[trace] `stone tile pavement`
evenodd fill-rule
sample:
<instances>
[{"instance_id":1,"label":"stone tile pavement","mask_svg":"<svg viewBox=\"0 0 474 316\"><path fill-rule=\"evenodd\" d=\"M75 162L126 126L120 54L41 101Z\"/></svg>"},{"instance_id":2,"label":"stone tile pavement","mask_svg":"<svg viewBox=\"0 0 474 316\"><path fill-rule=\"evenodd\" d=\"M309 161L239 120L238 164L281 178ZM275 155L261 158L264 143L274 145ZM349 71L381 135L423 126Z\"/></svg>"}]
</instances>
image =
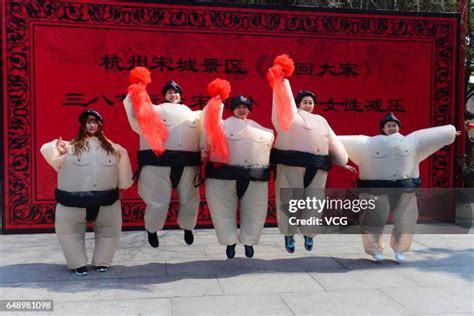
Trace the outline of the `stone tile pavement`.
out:
<instances>
[{"instance_id":1,"label":"stone tile pavement","mask_svg":"<svg viewBox=\"0 0 474 316\"><path fill-rule=\"evenodd\" d=\"M160 233L160 247L156 249L149 247L144 232L123 232L114 265L107 273L97 273L91 268L88 276L76 276L67 270L60 247L54 234L0 235L0 298L5 299L54 299L54 315L298 315L474 315L474 234L416 235L411 252L407 253L407 262L401 265L393 261L393 252L388 247L385 252L386 261L379 264L363 253L360 235L322 235L317 237L314 251L304 251L302 238L296 235L297 249L292 256L284 250L283 239L276 228L265 228L259 245L255 247L255 258L245 259L243 246L238 245L236 259L226 260L225 247L218 244L213 229L196 230L194 246L185 246L182 230L168 230ZM93 233L87 233L87 252L92 255ZM13 312L1 314L21 315L48 315L44 312ZM384 237L388 245L389 234Z\"/></svg>"}]
</instances>

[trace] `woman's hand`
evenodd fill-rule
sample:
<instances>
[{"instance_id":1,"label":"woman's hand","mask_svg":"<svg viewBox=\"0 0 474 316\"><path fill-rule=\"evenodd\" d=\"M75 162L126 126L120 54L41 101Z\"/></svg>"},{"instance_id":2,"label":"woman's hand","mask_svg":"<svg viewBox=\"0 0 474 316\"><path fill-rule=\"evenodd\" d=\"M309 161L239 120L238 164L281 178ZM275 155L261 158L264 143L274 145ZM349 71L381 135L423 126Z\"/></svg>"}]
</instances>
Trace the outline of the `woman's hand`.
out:
<instances>
[{"instance_id":1,"label":"woman's hand","mask_svg":"<svg viewBox=\"0 0 474 316\"><path fill-rule=\"evenodd\" d=\"M205 161L208 158L209 154L208 150L201 150L201 161Z\"/></svg>"},{"instance_id":2,"label":"woman's hand","mask_svg":"<svg viewBox=\"0 0 474 316\"><path fill-rule=\"evenodd\" d=\"M56 147L61 156L67 153L67 144L63 141L61 137L60 137L58 141L56 143Z\"/></svg>"},{"instance_id":3,"label":"woman's hand","mask_svg":"<svg viewBox=\"0 0 474 316\"><path fill-rule=\"evenodd\" d=\"M351 166L346 164L347 165L342 166L342 168L352 173L357 174L357 169Z\"/></svg>"}]
</instances>

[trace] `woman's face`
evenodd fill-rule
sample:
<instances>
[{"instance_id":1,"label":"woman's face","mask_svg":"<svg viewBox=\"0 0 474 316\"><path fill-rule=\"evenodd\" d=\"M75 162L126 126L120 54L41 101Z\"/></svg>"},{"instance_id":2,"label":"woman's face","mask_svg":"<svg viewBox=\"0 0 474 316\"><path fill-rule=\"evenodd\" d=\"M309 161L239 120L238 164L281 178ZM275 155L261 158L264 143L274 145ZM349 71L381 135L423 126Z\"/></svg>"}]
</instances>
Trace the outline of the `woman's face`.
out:
<instances>
[{"instance_id":1,"label":"woman's face","mask_svg":"<svg viewBox=\"0 0 474 316\"><path fill-rule=\"evenodd\" d=\"M304 96L300 102L299 107L299 108L310 113L314 110L314 101L312 97L310 96Z\"/></svg>"},{"instance_id":2,"label":"woman's face","mask_svg":"<svg viewBox=\"0 0 474 316\"><path fill-rule=\"evenodd\" d=\"M181 100L180 93L173 89L168 89L165 94L165 100L171 103L172 103L176 104L181 102Z\"/></svg>"},{"instance_id":3,"label":"woman's face","mask_svg":"<svg viewBox=\"0 0 474 316\"><path fill-rule=\"evenodd\" d=\"M100 127L100 124L95 116L89 115L86 121L85 125L86 133L90 136L94 136L98 131Z\"/></svg>"},{"instance_id":4,"label":"woman's face","mask_svg":"<svg viewBox=\"0 0 474 316\"><path fill-rule=\"evenodd\" d=\"M393 134L398 133L400 129L398 123L397 123L393 121L389 121L384 124L383 130L382 130L385 135L389 135Z\"/></svg>"},{"instance_id":5,"label":"woman's face","mask_svg":"<svg viewBox=\"0 0 474 316\"><path fill-rule=\"evenodd\" d=\"M243 104L239 104L234 108L233 113L234 116L241 119L247 119L248 116L250 111L249 112L249 108L245 105Z\"/></svg>"}]
</instances>

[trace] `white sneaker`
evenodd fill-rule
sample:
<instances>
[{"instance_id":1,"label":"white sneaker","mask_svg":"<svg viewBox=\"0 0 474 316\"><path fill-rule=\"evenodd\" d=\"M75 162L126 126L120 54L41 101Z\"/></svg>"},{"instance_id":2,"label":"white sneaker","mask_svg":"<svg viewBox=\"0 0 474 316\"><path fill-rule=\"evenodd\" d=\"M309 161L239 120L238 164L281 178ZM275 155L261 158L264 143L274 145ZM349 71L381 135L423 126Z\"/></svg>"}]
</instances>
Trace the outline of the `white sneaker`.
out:
<instances>
[{"instance_id":1,"label":"white sneaker","mask_svg":"<svg viewBox=\"0 0 474 316\"><path fill-rule=\"evenodd\" d=\"M374 260L377 262L382 262L384 260L384 256L380 253L377 253L373 255Z\"/></svg>"},{"instance_id":2,"label":"white sneaker","mask_svg":"<svg viewBox=\"0 0 474 316\"><path fill-rule=\"evenodd\" d=\"M403 263L405 260L405 256L403 252L395 252L395 260L399 263Z\"/></svg>"}]
</instances>

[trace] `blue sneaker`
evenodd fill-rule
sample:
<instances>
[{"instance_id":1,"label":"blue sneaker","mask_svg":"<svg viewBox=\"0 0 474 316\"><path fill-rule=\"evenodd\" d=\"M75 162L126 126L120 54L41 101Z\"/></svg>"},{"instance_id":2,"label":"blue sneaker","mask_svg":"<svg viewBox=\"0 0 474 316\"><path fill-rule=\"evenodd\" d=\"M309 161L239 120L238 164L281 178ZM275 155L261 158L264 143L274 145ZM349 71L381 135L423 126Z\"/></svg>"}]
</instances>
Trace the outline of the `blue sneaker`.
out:
<instances>
[{"instance_id":1,"label":"blue sneaker","mask_svg":"<svg viewBox=\"0 0 474 316\"><path fill-rule=\"evenodd\" d=\"M295 249L295 241L293 235L289 236L284 236L285 243L285 247L288 253L294 253Z\"/></svg>"},{"instance_id":2,"label":"blue sneaker","mask_svg":"<svg viewBox=\"0 0 474 316\"><path fill-rule=\"evenodd\" d=\"M304 246L307 251L311 251L313 248L313 238L311 237L304 236Z\"/></svg>"}]
</instances>

